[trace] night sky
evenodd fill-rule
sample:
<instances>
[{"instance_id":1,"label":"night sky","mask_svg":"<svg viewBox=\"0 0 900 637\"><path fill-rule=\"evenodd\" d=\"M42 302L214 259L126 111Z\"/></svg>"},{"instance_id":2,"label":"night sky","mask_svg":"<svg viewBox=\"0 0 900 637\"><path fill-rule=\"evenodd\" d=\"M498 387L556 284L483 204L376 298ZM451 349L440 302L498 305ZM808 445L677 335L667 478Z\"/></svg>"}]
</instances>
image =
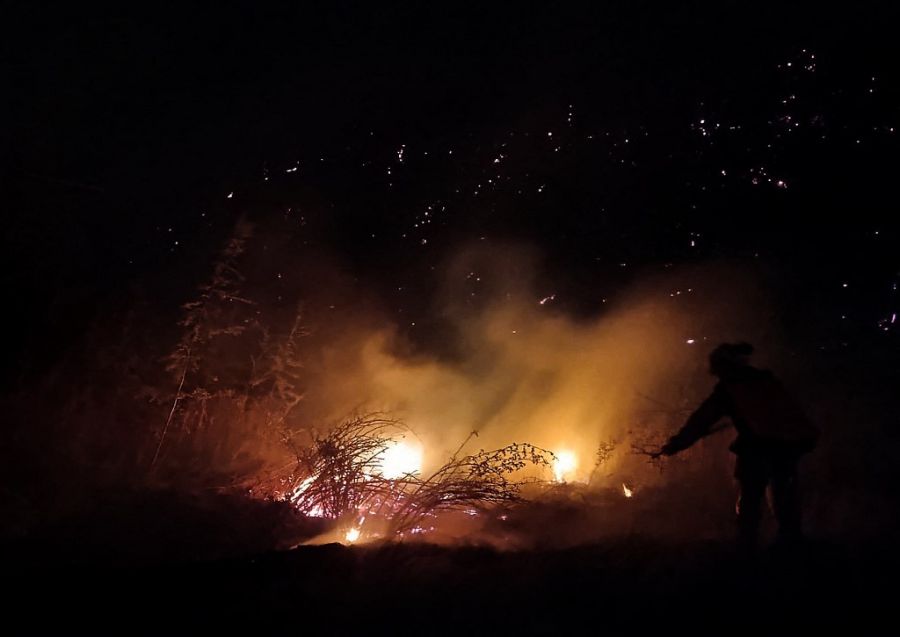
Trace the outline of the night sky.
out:
<instances>
[{"instance_id":1,"label":"night sky","mask_svg":"<svg viewBox=\"0 0 900 637\"><path fill-rule=\"evenodd\" d=\"M6 60L4 285L13 326L9 378L47 369L99 314L139 287L174 309L190 294L241 213L255 220L279 218L291 234L312 228L301 244L327 250L383 301L414 341L427 316L436 268L458 244L470 241L522 241L538 246L545 257L541 299L574 314L591 315L640 273L717 259L756 262L774 284L787 334L827 353L858 346L870 351L896 350L900 240L894 202L899 98L889 3L783 8L728 2L662 8L642 2L617 4L486 6L474 2L435 7L330 3L275 6L203 4L89 9L73 5L24 4L15 10Z\"/></svg>"}]
</instances>

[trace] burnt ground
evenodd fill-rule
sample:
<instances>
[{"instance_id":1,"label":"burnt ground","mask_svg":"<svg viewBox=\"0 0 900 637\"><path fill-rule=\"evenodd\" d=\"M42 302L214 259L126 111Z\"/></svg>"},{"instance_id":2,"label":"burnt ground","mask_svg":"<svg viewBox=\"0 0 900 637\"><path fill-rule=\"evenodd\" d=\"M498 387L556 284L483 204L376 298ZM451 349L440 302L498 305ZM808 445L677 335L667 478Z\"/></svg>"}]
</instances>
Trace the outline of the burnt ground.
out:
<instances>
[{"instance_id":1,"label":"burnt ground","mask_svg":"<svg viewBox=\"0 0 900 637\"><path fill-rule=\"evenodd\" d=\"M690 634L791 634L852 629L853 634L887 634L896 632L897 550L871 544L856 547L815 541L789 553L769 549L748 561L723 542L665 542L631 537L573 549L503 552L485 548L402 545L348 547L332 544L235 558L147 565L79 564L31 559L24 553L6 556L5 622L13 634L199 634L245 632L249 634L566 634L649 634L663 631Z\"/></svg>"}]
</instances>

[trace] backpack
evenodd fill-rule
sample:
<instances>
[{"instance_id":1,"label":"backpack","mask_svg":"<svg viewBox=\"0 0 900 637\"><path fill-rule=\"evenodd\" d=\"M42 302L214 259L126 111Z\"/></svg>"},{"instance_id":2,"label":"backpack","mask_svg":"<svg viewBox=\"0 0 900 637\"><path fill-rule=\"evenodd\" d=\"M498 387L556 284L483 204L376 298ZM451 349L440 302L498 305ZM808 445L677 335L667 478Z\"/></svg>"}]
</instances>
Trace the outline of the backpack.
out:
<instances>
[{"instance_id":1,"label":"backpack","mask_svg":"<svg viewBox=\"0 0 900 637\"><path fill-rule=\"evenodd\" d=\"M799 404L780 382L770 374L761 374L754 377L725 383L726 390L733 399L736 413L753 435L762 440L785 443L803 450L808 451L814 447L819 435L818 427L810 420Z\"/></svg>"}]
</instances>

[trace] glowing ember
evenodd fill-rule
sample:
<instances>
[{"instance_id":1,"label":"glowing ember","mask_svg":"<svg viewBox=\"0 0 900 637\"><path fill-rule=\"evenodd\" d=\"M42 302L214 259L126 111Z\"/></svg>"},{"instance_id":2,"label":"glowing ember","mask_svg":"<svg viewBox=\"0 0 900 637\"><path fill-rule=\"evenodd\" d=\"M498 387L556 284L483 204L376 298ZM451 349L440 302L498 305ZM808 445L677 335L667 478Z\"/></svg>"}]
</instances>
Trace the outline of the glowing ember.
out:
<instances>
[{"instance_id":1,"label":"glowing ember","mask_svg":"<svg viewBox=\"0 0 900 637\"><path fill-rule=\"evenodd\" d=\"M422 465L422 449L404 442L397 442L391 446L384 452L381 465L381 472L384 478L391 479L395 479L400 478L409 474L420 473Z\"/></svg>"},{"instance_id":2,"label":"glowing ember","mask_svg":"<svg viewBox=\"0 0 900 637\"><path fill-rule=\"evenodd\" d=\"M554 473L556 482L564 482L572 476L577 466L577 458L573 451L562 451L555 454L556 458L554 462Z\"/></svg>"},{"instance_id":3,"label":"glowing ember","mask_svg":"<svg viewBox=\"0 0 900 637\"><path fill-rule=\"evenodd\" d=\"M627 498L631 498L633 495L633 491L624 483L622 483L622 487L624 496Z\"/></svg>"},{"instance_id":4,"label":"glowing ember","mask_svg":"<svg viewBox=\"0 0 900 637\"><path fill-rule=\"evenodd\" d=\"M360 536L360 531L358 527L355 527L350 529L346 532L345 537L346 542L351 544L358 540Z\"/></svg>"}]
</instances>

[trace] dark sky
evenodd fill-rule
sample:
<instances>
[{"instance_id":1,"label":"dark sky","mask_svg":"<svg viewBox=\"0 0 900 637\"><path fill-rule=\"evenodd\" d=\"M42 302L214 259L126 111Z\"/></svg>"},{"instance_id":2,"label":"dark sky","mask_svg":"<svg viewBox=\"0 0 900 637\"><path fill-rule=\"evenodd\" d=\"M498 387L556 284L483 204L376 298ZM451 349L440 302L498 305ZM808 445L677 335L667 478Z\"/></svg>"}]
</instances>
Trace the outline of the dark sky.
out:
<instances>
[{"instance_id":1,"label":"dark sky","mask_svg":"<svg viewBox=\"0 0 900 637\"><path fill-rule=\"evenodd\" d=\"M240 179L262 162L306 148L319 148L371 128L431 134L440 129L458 133L501 125L534 109L578 99L612 118L661 117L710 86L722 94L751 81L788 52L803 46L840 51L843 63L890 54L887 2L879 8L783 8L728 2L661 7L649 2L570 4L525 3L515 7L462 2L440 7L384 4L363 6L341 3L193 3L143 8L127 5L85 9L68 4L23 3L15 15L9 88L14 169L37 176L83 183L137 199L147 198L149 180L161 184L178 199L194 195L215 180Z\"/></svg>"},{"instance_id":2,"label":"dark sky","mask_svg":"<svg viewBox=\"0 0 900 637\"><path fill-rule=\"evenodd\" d=\"M550 270L568 275L572 309L591 311L593 282L621 280L617 264L677 262L763 253L810 305L825 303L832 318L857 307L858 330L885 331L896 308L898 225L891 212L896 171L897 69L891 2L770 6L744 2L674 3L433 3L211 3L91 6L21 2L7 20L4 134L5 286L15 303L16 361L28 359L50 331L53 345L72 341L96 310L129 286L182 272L188 288L237 213L285 208L293 199L333 210L331 246L387 291L404 285L439 259L440 249L477 236L525 238L545 248ZM467 211L438 222L430 235L415 224L429 204ZM486 162L505 153L504 190L485 186ZM846 278L858 297L831 297ZM286 172L298 161L303 169L303 187ZM459 189L481 196L478 207L461 201ZM430 159L456 147L453 164ZM409 249L425 240L431 253ZM729 186L712 180L723 170Z\"/></svg>"}]
</instances>

